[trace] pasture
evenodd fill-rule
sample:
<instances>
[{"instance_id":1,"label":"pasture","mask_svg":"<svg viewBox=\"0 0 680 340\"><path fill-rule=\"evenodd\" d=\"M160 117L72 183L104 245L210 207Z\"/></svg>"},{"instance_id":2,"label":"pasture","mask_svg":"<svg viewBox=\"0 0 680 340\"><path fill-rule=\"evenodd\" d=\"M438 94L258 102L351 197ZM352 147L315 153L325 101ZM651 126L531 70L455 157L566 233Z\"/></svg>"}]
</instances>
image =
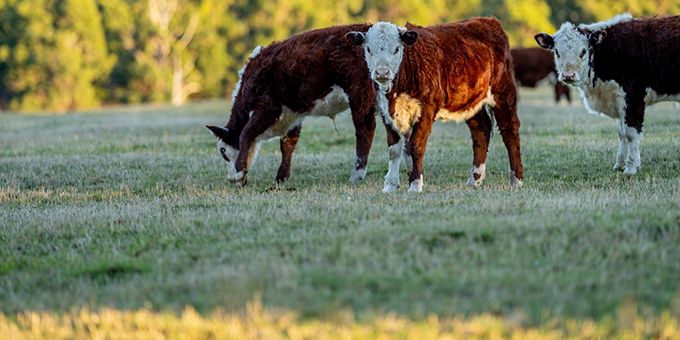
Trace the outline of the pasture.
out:
<instances>
[{"instance_id":1,"label":"pasture","mask_svg":"<svg viewBox=\"0 0 680 340\"><path fill-rule=\"evenodd\" d=\"M306 120L293 161L292 175L284 190L270 191L280 158L278 141L265 143L245 189L232 187L226 180L226 170L215 149L215 139L203 125L226 123L228 103L219 101L191 104L178 108L147 106L114 108L62 116L0 115L0 313L12 320L17 313L36 311L59 314L85 308L177 313L189 306L204 316L216 311L242 313L252 302L267 311L293 312L305 320L335 318L350 311L358 321L391 315L408 320L427 320L428 315L449 318L494 315L506 319L519 318L522 325L540 325L550 320L610 320L632 303L642 316L654 319L665 313L680 317L680 117L678 108L666 103L649 108L641 147L643 167L633 179L611 170L618 142L615 120L586 114L581 104L554 106L548 87L521 92L520 108L522 148L526 177L522 189L510 192L507 181L508 157L496 128L492 137L485 184L479 190L465 186L473 155L467 127L453 123L436 123L425 158L425 188L423 194L407 194L407 177L402 166L402 188L389 196L380 192L387 167L387 151L383 126L379 122L364 183L352 187L347 180L354 157L354 133L348 114L333 121L319 118Z\"/></svg>"}]
</instances>

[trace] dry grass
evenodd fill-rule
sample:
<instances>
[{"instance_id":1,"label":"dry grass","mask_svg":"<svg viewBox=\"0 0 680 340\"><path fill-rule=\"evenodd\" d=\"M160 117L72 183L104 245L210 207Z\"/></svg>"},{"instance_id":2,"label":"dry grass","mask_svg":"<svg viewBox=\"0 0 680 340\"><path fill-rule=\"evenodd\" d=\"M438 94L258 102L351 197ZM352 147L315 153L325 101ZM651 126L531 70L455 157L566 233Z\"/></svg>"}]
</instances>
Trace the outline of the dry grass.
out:
<instances>
[{"instance_id":1,"label":"dry grass","mask_svg":"<svg viewBox=\"0 0 680 340\"><path fill-rule=\"evenodd\" d=\"M133 311L122 311L108 308L94 313L88 309L62 314L35 312L22 313L10 320L0 314L0 336L9 339L82 339L92 338L103 339L333 339L562 339L650 339L680 339L680 321L667 313L654 318L644 318L638 315L634 305L626 305L619 310L616 318L594 322L590 320L554 320L539 326L524 326L521 314L504 318L487 314L470 317L443 318L433 315L423 319L415 320L396 315L377 316L363 321L356 321L350 314L339 314L333 318L319 319L302 319L290 312L273 312L264 310L259 303L250 303L243 314L216 312L203 316L190 307L178 314L164 312L160 313L145 309Z\"/></svg>"}]
</instances>

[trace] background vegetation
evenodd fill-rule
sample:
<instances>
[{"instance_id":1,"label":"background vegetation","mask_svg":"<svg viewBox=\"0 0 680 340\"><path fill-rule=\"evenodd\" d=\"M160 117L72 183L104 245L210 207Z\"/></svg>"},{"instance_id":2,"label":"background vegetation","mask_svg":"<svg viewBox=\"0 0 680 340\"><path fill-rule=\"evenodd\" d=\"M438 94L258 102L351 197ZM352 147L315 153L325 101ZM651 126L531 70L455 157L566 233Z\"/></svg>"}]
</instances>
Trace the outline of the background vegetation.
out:
<instances>
[{"instance_id":1,"label":"background vegetation","mask_svg":"<svg viewBox=\"0 0 680 340\"><path fill-rule=\"evenodd\" d=\"M237 72L251 48L309 29L352 22L386 20L402 24L408 20L423 25L445 22L477 15L495 15L503 21L514 45L533 45L532 36L537 31L553 31L563 20L590 21L604 19L623 11L630 11L636 15L660 15L680 13L680 3L676 0L341 0L85 0L0 0L0 109L27 111L49 110L56 112L96 107L104 103L171 102L177 106L189 98L205 98L224 97L236 81Z\"/></svg>"}]
</instances>

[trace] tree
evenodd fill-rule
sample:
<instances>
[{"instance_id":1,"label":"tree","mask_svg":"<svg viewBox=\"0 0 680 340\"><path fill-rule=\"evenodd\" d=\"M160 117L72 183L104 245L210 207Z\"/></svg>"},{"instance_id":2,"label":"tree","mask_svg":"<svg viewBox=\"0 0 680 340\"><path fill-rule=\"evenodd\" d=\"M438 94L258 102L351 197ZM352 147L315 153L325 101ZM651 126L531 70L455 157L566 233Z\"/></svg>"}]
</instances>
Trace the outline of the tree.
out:
<instances>
[{"instance_id":1,"label":"tree","mask_svg":"<svg viewBox=\"0 0 680 340\"><path fill-rule=\"evenodd\" d=\"M148 102L171 102L178 105L190 98L224 97L237 81L237 73L255 45L264 45L310 29L355 22L373 22L387 20L403 25L408 21L422 26L448 22L478 15L495 16L501 20L513 46L534 46L533 35L538 31L554 32L563 21L586 22L607 19L621 12L629 11L634 15L666 15L680 12L680 2L676 0L350 0L223 0L0 0L0 107L31 111L47 109L58 111L98 106L102 101L127 103Z\"/></svg>"},{"instance_id":2,"label":"tree","mask_svg":"<svg viewBox=\"0 0 680 340\"><path fill-rule=\"evenodd\" d=\"M97 83L104 81L113 64L113 59L109 56L107 51L99 13L93 0L66 0L58 2L39 0L28 2L15 0L4 2L4 6L10 14L13 27L2 27L10 33L0 47L2 62L4 91L10 108L20 110L35 111L47 108L60 112L72 109L96 107L101 101L102 94L97 91Z\"/></svg>"},{"instance_id":3,"label":"tree","mask_svg":"<svg viewBox=\"0 0 680 340\"><path fill-rule=\"evenodd\" d=\"M578 0L579 5L587 12L591 14L597 21L609 19L617 14L628 12L635 16L668 15L680 12L680 2L676 0L604 0L598 1L582 0Z\"/></svg>"},{"instance_id":4,"label":"tree","mask_svg":"<svg viewBox=\"0 0 680 340\"><path fill-rule=\"evenodd\" d=\"M537 32L553 32L555 28L549 19L551 11L547 3L543 0L505 0L504 5L507 9L507 16L505 21L512 45L517 46L526 46L535 44L533 37Z\"/></svg>"}]
</instances>

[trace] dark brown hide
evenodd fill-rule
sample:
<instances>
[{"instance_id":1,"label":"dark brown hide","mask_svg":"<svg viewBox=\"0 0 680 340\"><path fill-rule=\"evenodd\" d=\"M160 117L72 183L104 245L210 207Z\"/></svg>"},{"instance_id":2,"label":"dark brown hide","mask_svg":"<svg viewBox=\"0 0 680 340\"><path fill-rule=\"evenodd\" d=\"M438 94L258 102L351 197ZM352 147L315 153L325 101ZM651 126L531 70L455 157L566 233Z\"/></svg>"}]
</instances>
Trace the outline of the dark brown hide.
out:
<instances>
[{"instance_id":1,"label":"dark brown hide","mask_svg":"<svg viewBox=\"0 0 680 340\"><path fill-rule=\"evenodd\" d=\"M345 39L345 33L352 31L367 32L369 24L356 24L315 30L295 35L283 41L273 43L265 48L247 64L242 77L240 89L235 98L230 118L226 126L230 134L221 138L228 144L241 151L235 165L237 171L246 172L247 153L242 150L249 150L256 138L276 122L285 106L298 113L309 112L314 106L314 101L323 98L331 92L332 86L337 85L347 94L355 128L357 158L354 169L365 169L375 128L374 105L376 92L365 62L363 48L350 45ZM300 131L298 126L281 138L282 163L277 174L277 181L284 181L290 173L290 162Z\"/></svg>"},{"instance_id":2,"label":"dark brown hide","mask_svg":"<svg viewBox=\"0 0 680 340\"><path fill-rule=\"evenodd\" d=\"M593 52L593 70L595 77L595 81L605 81L612 80L621 85L626 95L626 108L625 117L626 125L634 127L641 133L644 119L645 99L648 89L654 90L658 95L680 95L680 15L663 18L637 19L632 21L620 23L605 29L606 34L601 43L592 46Z\"/></svg>"},{"instance_id":3,"label":"dark brown hide","mask_svg":"<svg viewBox=\"0 0 680 340\"><path fill-rule=\"evenodd\" d=\"M536 47L534 48L515 48L511 49L511 53L513 62L515 78L519 85L532 88L536 87L537 83L547 77L551 74L556 75L553 55L550 51ZM570 93L568 86L558 81L555 75L555 83L554 87L555 95L555 101L557 104L563 95L567 98L568 102L571 102Z\"/></svg>"}]
</instances>

